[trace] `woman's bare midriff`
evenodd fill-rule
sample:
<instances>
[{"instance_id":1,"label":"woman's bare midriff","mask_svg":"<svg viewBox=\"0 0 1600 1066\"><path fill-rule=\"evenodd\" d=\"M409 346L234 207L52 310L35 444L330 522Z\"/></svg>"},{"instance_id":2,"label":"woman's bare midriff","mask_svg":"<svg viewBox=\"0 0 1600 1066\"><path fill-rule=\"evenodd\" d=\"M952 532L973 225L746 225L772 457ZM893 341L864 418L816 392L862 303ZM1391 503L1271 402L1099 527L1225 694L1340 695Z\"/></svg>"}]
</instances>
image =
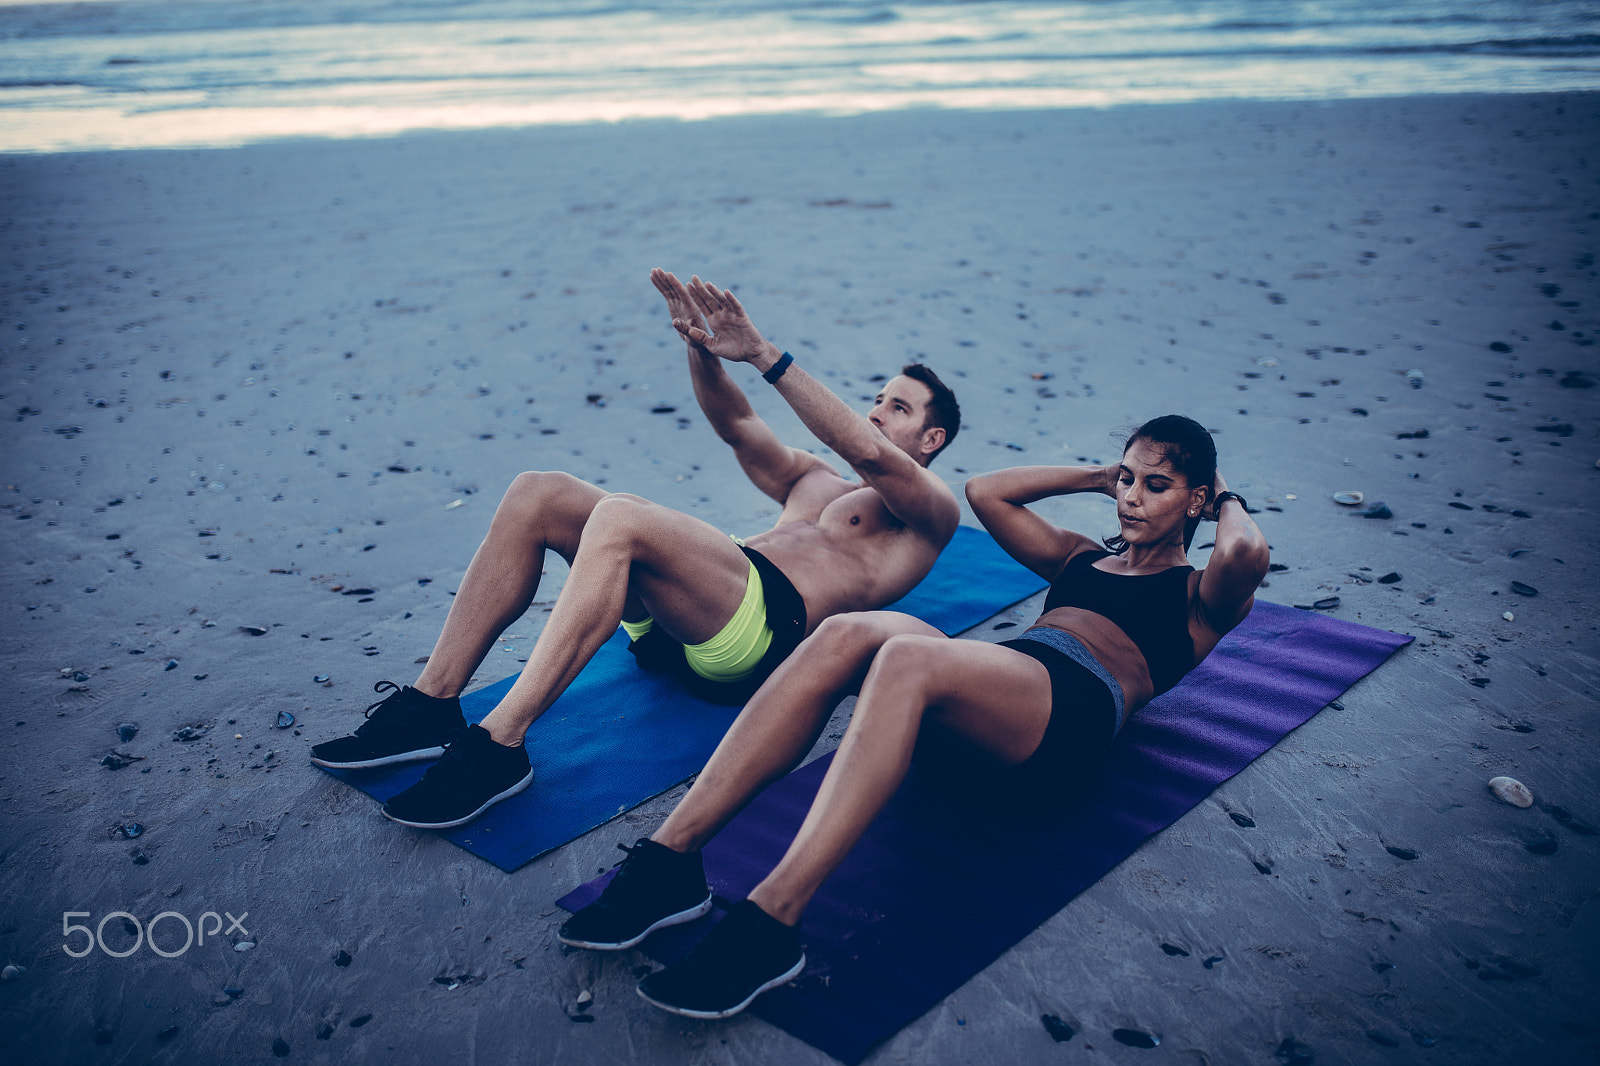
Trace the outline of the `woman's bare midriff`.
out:
<instances>
[{"instance_id":1,"label":"woman's bare midriff","mask_svg":"<svg viewBox=\"0 0 1600 1066\"><path fill-rule=\"evenodd\" d=\"M1059 607L1041 616L1035 624L1058 629L1075 637L1122 686L1124 697L1124 719L1153 698L1154 688L1144 656L1130 638L1114 623L1102 615L1076 607Z\"/></svg>"}]
</instances>

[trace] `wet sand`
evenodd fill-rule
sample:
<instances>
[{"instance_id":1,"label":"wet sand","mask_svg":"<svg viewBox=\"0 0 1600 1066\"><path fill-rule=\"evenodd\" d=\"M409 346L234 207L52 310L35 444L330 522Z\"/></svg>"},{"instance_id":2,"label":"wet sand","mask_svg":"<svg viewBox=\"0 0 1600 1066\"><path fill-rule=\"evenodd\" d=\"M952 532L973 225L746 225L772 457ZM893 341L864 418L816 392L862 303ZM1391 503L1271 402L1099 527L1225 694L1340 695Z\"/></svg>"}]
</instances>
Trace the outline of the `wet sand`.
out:
<instances>
[{"instance_id":1,"label":"wet sand","mask_svg":"<svg viewBox=\"0 0 1600 1066\"><path fill-rule=\"evenodd\" d=\"M563 954L554 900L660 821L669 795L511 874L380 817L371 801L309 765L307 747L353 728L378 679L412 681L504 485L522 469L562 469L748 533L776 516L706 426L647 271L657 265L736 287L757 324L853 403L907 359L927 360L960 391L966 429L934 467L952 484L1005 465L1111 459L1110 430L1176 409L1214 428L1229 484L1248 498L1281 566L1263 595L1419 638L874 1055L870 1062L1593 1062L1600 909L1595 505L1600 441L1594 149L1600 98L1579 95L1125 108L1102 112L758 119L429 135L232 149L0 158L0 341L5 409L3 656L11 693L0 774L0 961L26 970L0 983L0 1050L17 1062L345 1061L827 1062L827 1057L754 1018L703 1024L660 1014L632 994L641 955ZM113 916L89 955L62 927L115 913L249 916L171 959L134 942ZM484 683L514 671L565 578L555 559L536 604L478 672ZM1110 530L1106 500L1046 503L1045 514L1089 533ZM739 380L786 440L809 438L753 372ZM1517 810L1487 792L1497 774L1523 780L1537 802ZM1118 1028L1159 1035L1156 1052L1118 1042ZM968 635L1035 616L1037 597ZM159 945L181 945L181 922L165 919ZM1074 1030L1057 1043L1041 1015Z\"/></svg>"}]
</instances>

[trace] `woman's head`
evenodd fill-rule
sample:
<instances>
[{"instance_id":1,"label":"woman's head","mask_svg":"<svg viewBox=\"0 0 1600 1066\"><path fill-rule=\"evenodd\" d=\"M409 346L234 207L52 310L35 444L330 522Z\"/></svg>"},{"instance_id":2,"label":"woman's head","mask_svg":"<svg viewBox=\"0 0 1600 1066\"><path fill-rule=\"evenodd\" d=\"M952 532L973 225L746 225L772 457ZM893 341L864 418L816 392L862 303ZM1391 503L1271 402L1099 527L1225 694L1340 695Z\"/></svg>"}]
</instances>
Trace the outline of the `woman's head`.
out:
<instances>
[{"instance_id":1,"label":"woman's head","mask_svg":"<svg viewBox=\"0 0 1600 1066\"><path fill-rule=\"evenodd\" d=\"M1186 551L1200 520L1200 513L1209 501L1216 474L1216 449L1209 432L1192 419L1179 415L1166 415L1151 419L1132 433L1124 448L1117 494L1120 534L1105 541L1109 549L1120 553L1133 544L1153 546L1182 532L1182 545Z\"/></svg>"}]
</instances>

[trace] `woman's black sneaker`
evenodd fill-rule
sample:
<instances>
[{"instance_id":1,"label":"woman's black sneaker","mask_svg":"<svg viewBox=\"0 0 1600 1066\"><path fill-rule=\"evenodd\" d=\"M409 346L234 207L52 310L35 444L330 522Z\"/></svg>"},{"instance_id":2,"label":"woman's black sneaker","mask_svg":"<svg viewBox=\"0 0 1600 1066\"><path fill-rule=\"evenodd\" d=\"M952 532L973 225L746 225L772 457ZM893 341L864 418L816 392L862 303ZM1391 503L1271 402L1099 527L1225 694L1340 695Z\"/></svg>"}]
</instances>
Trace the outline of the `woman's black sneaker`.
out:
<instances>
[{"instance_id":1,"label":"woman's black sneaker","mask_svg":"<svg viewBox=\"0 0 1600 1066\"><path fill-rule=\"evenodd\" d=\"M759 994L790 981L802 972L806 963L795 928L783 924L748 900L739 903L684 959L644 978L637 989L643 999L665 1010L691 1018L714 1019L727 1018L745 1009Z\"/></svg>"},{"instance_id":2,"label":"woman's black sneaker","mask_svg":"<svg viewBox=\"0 0 1600 1066\"><path fill-rule=\"evenodd\" d=\"M436 829L454 828L473 820L494 804L525 789L535 778L524 746L501 746L480 725L471 725L447 747L443 756L415 785L391 798L381 810L389 819L415 828Z\"/></svg>"},{"instance_id":3,"label":"woman's black sneaker","mask_svg":"<svg viewBox=\"0 0 1600 1066\"><path fill-rule=\"evenodd\" d=\"M558 930L558 940L570 946L598 950L623 950L634 946L658 929L695 920L710 912L713 898L704 876L701 852L680 853L648 839L640 838L632 848L617 844L628 853L617 872L596 901L572 915Z\"/></svg>"},{"instance_id":4,"label":"woman's black sneaker","mask_svg":"<svg viewBox=\"0 0 1600 1066\"><path fill-rule=\"evenodd\" d=\"M380 681L373 688L378 693L393 690L389 696L370 705L365 713L368 720L351 735L315 745L311 750L311 761L320 766L336 769L363 769L441 757L449 743L467 727L458 698L438 698L427 695L409 686L399 686L390 681Z\"/></svg>"}]
</instances>

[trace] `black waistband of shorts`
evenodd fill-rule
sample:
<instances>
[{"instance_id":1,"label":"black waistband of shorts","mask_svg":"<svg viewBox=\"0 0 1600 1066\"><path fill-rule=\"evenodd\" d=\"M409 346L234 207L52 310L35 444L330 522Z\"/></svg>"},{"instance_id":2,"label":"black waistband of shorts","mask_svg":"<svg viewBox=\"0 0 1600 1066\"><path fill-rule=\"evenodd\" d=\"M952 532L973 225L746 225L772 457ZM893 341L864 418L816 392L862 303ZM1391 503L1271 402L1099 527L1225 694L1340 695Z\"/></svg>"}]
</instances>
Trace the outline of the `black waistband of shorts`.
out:
<instances>
[{"instance_id":1,"label":"black waistband of shorts","mask_svg":"<svg viewBox=\"0 0 1600 1066\"><path fill-rule=\"evenodd\" d=\"M773 633L773 641L764 660L771 658L775 650L782 649L776 661L781 661L804 639L807 629L807 611L803 598L788 577L762 553L755 549L741 545L741 549L757 570L762 582L766 623Z\"/></svg>"}]
</instances>

